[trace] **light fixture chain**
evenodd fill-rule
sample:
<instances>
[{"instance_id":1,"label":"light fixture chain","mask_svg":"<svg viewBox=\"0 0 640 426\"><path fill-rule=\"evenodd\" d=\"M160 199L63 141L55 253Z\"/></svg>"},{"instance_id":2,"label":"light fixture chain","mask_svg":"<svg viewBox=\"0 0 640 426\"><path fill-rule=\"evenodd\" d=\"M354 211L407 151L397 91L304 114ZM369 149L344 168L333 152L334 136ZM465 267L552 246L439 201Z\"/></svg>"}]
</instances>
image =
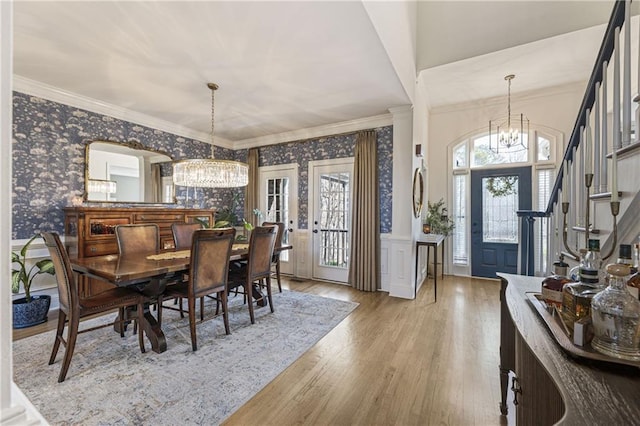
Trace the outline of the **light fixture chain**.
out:
<instances>
[{"instance_id":1,"label":"light fixture chain","mask_svg":"<svg viewBox=\"0 0 640 426\"><path fill-rule=\"evenodd\" d=\"M211 90L211 158L213 159L215 158L214 153L215 146L214 143L215 118L215 92L216 88L210 86Z\"/></svg>"}]
</instances>

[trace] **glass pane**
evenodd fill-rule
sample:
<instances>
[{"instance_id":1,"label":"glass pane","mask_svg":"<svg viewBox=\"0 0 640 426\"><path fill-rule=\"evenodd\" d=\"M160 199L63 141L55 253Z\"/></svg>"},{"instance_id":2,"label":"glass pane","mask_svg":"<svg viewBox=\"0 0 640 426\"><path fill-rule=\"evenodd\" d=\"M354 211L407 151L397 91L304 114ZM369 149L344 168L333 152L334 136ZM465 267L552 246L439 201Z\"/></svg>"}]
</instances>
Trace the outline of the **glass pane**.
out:
<instances>
[{"instance_id":1,"label":"glass pane","mask_svg":"<svg viewBox=\"0 0 640 426\"><path fill-rule=\"evenodd\" d=\"M267 179L266 210L264 220L264 221L281 222L285 224L285 229L287 228L289 221L289 179L286 178ZM285 250L281 253L280 257L281 261L289 261L289 252ZM288 232L285 232L283 236L283 244L289 244L289 237Z\"/></svg>"},{"instance_id":2,"label":"glass pane","mask_svg":"<svg viewBox=\"0 0 640 426\"><path fill-rule=\"evenodd\" d=\"M528 138L527 133L522 133L522 137L523 143L527 148L523 149L519 144L508 148L502 145L498 146L498 139L497 135L491 134L491 141L488 134L481 137L474 139L472 143L473 149L471 158L472 162L471 167L477 167L495 164L519 163L528 161Z\"/></svg>"},{"instance_id":3,"label":"glass pane","mask_svg":"<svg viewBox=\"0 0 640 426\"><path fill-rule=\"evenodd\" d=\"M349 252L348 239L348 222L350 183L349 173L335 173L333 174L321 174L320 179L320 222L319 226L320 238L320 265L347 268Z\"/></svg>"},{"instance_id":4,"label":"glass pane","mask_svg":"<svg viewBox=\"0 0 640 426\"><path fill-rule=\"evenodd\" d=\"M459 264L468 264L467 242L465 228L466 230L466 210L467 206L466 199L466 183L467 175L456 175L454 178L454 193L453 208L452 212L455 225L453 232L453 262Z\"/></svg>"},{"instance_id":5,"label":"glass pane","mask_svg":"<svg viewBox=\"0 0 640 426\"><path fill-rule=\"evenodd\" d=\"M516 213L518 206L518 175L515 176L505 176L484 178L482 183L483 193L482 197L483 201L483 242L490 243L518 243L518 219Z\"/></svg>"},{"instance_id":6,"label":"glass pane","mask_svg":"<svg viewBox=\"0 0 640 426\"><path fill-rule=\"evenodd\" d=\"M551 144L550 140L545 138L541 136L538 136L537 141L537 161L547 161L551 159Z\"/></svg>"},{"instance_id":7,"label":"glass pane","mask_svg":"<svg viewBox=\"0 0 640 426\"><path fill-rule=\"evenodd\" d=\"M453 168L462 168L467 167L467 144L465 143L454 149L453 156Z\"/></svg>"}]
</instances>

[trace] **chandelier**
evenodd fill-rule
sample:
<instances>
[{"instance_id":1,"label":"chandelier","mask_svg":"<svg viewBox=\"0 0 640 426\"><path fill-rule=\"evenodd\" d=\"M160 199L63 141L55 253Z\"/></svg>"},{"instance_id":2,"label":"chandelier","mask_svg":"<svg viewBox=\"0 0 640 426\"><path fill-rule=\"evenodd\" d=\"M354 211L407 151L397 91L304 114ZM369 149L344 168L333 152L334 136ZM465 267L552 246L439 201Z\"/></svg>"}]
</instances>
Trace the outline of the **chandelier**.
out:
<instances>
[{"instance_id":1,"label":"chandelier","mask_svg":"<svg viewBox=\"0 0 640 426\"><path fill-rule=\"evenodd\" d=\"M529 121L527 117L522 114L512 116L510 96L511 92L511 82L515 77L514 73L503 77L508 83L508 92L507 115L506 120L498 122L489 120L489 141L490 149L496 153L505 152L516 152L526 150L529 130Z\"/></svg>"},{"instance_id":2,"label":"chandelier","mask_svg":"<svg viewBox=\"0 0 640 426\"><path fill-rule=\"evenodd\" d=\"M87 193L93 193L112 194L116 193L116 181L97 179L87 179Z\"/></svg>"},{"instance_id":3,"label":"chandelier","mask_svg":"<svg viewBox=\"0 0 640 426\"><path fill-rule=\"evenodd\" d=\"M173 163L173 181L175 185L191 187L226 188L246 186L248 183L248 164L230 160L219 160L214 158L214 140L215 92L218 88L218 84L213 83L206 84L211 90L211 159L196 159L178 160Z\"/></svg>"}]
</instances>

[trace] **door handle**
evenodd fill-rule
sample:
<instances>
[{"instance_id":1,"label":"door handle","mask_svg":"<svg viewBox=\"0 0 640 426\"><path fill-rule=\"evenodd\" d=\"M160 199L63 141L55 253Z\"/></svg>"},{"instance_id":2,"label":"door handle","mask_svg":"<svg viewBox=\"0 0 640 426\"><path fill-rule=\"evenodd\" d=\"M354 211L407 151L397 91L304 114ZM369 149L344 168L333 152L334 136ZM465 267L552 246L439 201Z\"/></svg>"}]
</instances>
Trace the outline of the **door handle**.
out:
<instances>
[{"instance_id":1,"label":"door handle","mask_svg":"<svg viewBox=\"0 0 640 426\"><path fill-rule=\"evenodd\" d=\"M290 233L294 232L293 231L293 228L289 228L288 231Z\"/></svg>"},{"instance_id":2,"label":"door handle","mask_svg":"<svg viewBox=\"0 0 640 426\"><path fill-rule=\"evenodd\" d=\"M317 233L316 234L319 232L317 231L319 230L315 229L314 228L313 233Z\"/></svg>"}]
</instances>

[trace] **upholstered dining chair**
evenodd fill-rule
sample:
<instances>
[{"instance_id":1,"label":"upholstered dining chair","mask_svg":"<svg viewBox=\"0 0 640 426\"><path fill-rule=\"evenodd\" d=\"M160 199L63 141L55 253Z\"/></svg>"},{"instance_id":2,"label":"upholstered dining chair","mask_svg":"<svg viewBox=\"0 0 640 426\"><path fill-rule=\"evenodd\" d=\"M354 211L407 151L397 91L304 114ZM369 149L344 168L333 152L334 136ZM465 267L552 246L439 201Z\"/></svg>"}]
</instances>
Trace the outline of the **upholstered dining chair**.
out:
<instances>
[{"instance_id":1,"label":"upholstered dining chair","mask_svg":"<svg viewBox=\"0 0 640 426\"><path fill-rule=\"evenodd\" d=\"M281 251L275 249L280 247L282 244L284 234L285 224L281 222L263 222L261 226L277 226L277 232L275 241L274 246L274 253L272 259L272 266L275 267L275 276L277 281L279 292L282 292L281 280L280 269L280 259Z\"/></svg>"},{"instance_id":2,"label":"upholstered dining chair","mask_svg":"<svg viewBox=\"0 0 640 426\"><path fill-rule=\"evenodd\" d=\"M130 225L116 225L115 232L119 254L124 255L138 253L146 253L155 252L160 249L160 234L158 224L132 224Z\"/></svg>"},{"instance_id":3,"label":"upholstered dining chair","mask_svg":"<svg viewBox=\"0 0 640 426\"><path fill-rule=\"evenodd\" d=\"M274 245L277 234L277 226L260 226L254 228L251 232L248 257L246 264L242 264L236 269L229 272L229 277L230 287L236 287L243 286L245 295L247 297L251 323L255 323L252 295L252 288L254 283L262 287L266 288L269 306L272 313L274 312L271 287L271 267L274 249ZM262 286L263 280L267 282Z\"/></svg>"},{"instance_id":4,"label":"upholstered dining chair","mask_svg":"<svg viewBox=\"0 0 640 426\"><path fill-rule=\"evenodd\" d=\"M227 284L229 265L229 260L235 235L235 229L230 228L222 229L202 229L194 232L191 248L191 257L188 281L174 285L168 288L165 294L167 298L188 298L188 311L192 348L193 352L197 350L196 322L195 310L196 299L200 299L200 320L204 322L204 296L214 294L217 301L216 314L218 314L218 303L222 304L222 312L226 334L230 334L228 315L227 298L228 289ZM159 305L159 313L163 306Z\"/></svg>"},{"instance_id":5,"label":"upholstered dining chair","mask_svg":"<svg viewBox=\"0 0 640 426\"><path fill-rule=\"evenodd\" d=\"M144 312L143 305L147 299L140 293L126 288L116 287L93 296L85 297L80 296L76 279L70 264L68 255L57 233L43 232L43 237L54 265L59 297L59 314L55 340L50 358L49 365L54 363L61 342L65 348L61 371L58 378L58 382L64 382L68 371L75 347L77 334L90 331L120 323L121 337L124 337L124 322L128 320L124 314L124 308L135 307L137 315L136 321L140 321ZM111 313L114 309L118 309L119 314L115 321L111 323L82 330L78 330L80 319L92 315ZM138 336L141 353L145 353L144 338L142 328ZM65 325L67 325L67 337L63 337Z\"/></svg>"},{"instance_id":6,"label":"upholstered dining chair","mask_svg":"<svg viewBox=\"0 0 640 426\"><path fill-rule=\"evenodd\" d=\"M174 244L176 250L183 250L190 249L192 244L192 238L195 231L202 229L202 225L199 223L172 223L172 229Z\"/></svg>"}]
</instances>

